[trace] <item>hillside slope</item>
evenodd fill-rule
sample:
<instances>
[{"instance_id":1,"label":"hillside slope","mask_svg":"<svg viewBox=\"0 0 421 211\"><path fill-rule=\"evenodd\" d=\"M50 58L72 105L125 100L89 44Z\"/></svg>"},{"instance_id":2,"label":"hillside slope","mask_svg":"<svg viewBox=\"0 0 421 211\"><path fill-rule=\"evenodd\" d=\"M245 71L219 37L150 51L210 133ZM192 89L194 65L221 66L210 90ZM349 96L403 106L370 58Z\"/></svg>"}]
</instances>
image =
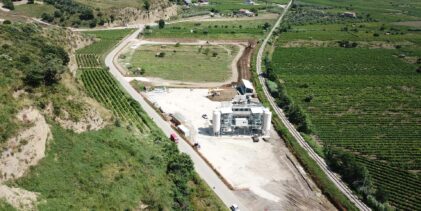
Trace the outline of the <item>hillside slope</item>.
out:
<instances>
[{"instance_id":1,"label":"hillside slope","mask_svg":"<svg viewBox=\"0 0 421 211\"><path fill-rule=\"evenodd\" d=\"M119 120L107 109L85 94L84 88L70 72L68 66L72 57L68 55L91 40L55 27L44 28L31 24L14 23L7 25L0 25L0 96L0 117L4 120L0 124L0 143L2 151L0 155L0 209L11 209L10 205L17 209L64 210L74 209L78 210L91 209L108 210L112 209L123 210L127 209L178 210L223 210L223 205L219 200L194 172L192 162L188 156L179 153L177 147L153 125L146 125L150 129L142 132L123 120ZM63 42L63 37L73 42Z\"/></svg>"}]
</instances>

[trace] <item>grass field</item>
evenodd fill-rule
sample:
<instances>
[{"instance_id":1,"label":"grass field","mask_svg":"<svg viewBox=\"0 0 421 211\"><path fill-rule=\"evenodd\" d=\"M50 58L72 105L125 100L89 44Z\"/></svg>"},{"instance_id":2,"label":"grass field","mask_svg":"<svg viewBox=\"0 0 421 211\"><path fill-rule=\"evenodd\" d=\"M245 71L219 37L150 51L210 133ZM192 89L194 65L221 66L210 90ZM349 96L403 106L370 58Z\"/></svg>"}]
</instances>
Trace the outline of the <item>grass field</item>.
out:
<instances>
[{"instance_id":1,"label":"grass field","mask_svg":"<svg viewBox=\"0 0 421 211\"><path fill-rule=\"evenodd\" d=\"M84 133L79 135L64 130L54 125L52 131L55 138L49 147L47 155L37 167L24 179L19 180L17 184L27 190L39 192L45 202L37 206L41 210L81 210L86 209L109 210L120 210L137 207L140 202L150 205L154 210L163 207L170 207L171 197L166 190L170 189L170 184L166 178L165 167L161 161L162 157L154 156L162 153L149 141L153 138L146 136L140 140L138 136L130 135L130 131L120 128L108 128L100 131Z\"/></svg>"},{"instance_id":2,"label":"grass field","mask_svg":"<svg viewBox=\"0 0 421 211\"><path fill-rule=\"evenodd\" d=\"M15 10L11 12L21 15L25 15L26 16L40 18L43 13L52 14L53 14L56 9L55 10L54 6L45 4L21 4L23 5L19 5L15 6Z\"/></svg>"},{"instance_id":3,"label":"grass field","mask_svg":"<svg viewBox=\"0 0 421 211\"><path fill-rule=\"evenodd\" d=\"M251 5L245 4L245 0L215 0L211 1L208 2L210 2L208 6L205 7L207 7L215 9L221 12L233 11L237 11L240 9L258 9L256 10L266 9L272 7L274 7L274 4L285 4L289 2L288 0L271 0L267 1L259 0L254 1L256 5Z\"/></svg>"},{"instance_id":4,"label":"grass field","mask_svg":"<svg viewBox=\"0 0 421 211\"><path fill-rule=\"evenodd\" d=\"M98 39L95 43L77 51L78 54L93 54L102 55L104 54L110 49L114 46L123 38L135 30L133 29L122 29L120 30L111 30L91 31L83 32L83 33L94 37Z\"/></svg>"},{"instance_id":5,"label":"grass field","mask_svg":"<svg viewBox=\"0 0 421 211\"><path fill-rule=\"evenodd\" d=\"M365 1L355 0L346 2L325 0L305 0L296 2L299 6L287 15L287 21L281 26L284 30L276 43L276 49L272 57L272 61L278 75L286 87L286 91L294 104L302 108L313 127L313 134L321 145L332 145L353 153L356 159L368 169L375 187L384 189L391 205L402 210L420 210L421 193L419 189L421 182L419 173L421 169L421 106L421 79L416 71L420 65L415 62L421 55L421 33L410 26L399 26L391 21L420 19L420 14L413 8L419 8L420 4L413 1L400 1L399 4L381 1ZM363 16L369 14L373 18L351 19L344 19L337 16L325 16L328 12L336 13L345 11L354 11ZM348 48L340 47L339 41L348 41L357 45ZM302 19L303 10L315 16L311 19ZM393 9L400 10L394 16L388 15ZM325 11L318 13L310 11Z\"/></svg>"},{"instance_id":6,"label":"grass field","mask_svg":"<svg viewBox=\"0 0 421 211\"><path fill-rule=\"evenodd\" d=\"M140 67L145 70L144 76L157 77L165 79L195 82L220 82L229 79L231 75L231 63L239 50L237 46L229 45L207 46L187 45L183 45L176 47L173 45L163 47L159 45L142 45L139 49L135 50L132 55L128 57L124 63L128 62L133 67L129 69L135 70ZM165 53L164 57L155 56L160 53Z\"/></svg>"},{"instance_id":7,"label":"grass field","mask_svg":"<svg viewBox=\"0 0 421 211\"><path fill-rule=\"evenodd\" d=\"M299 4L316 6L328 8L331 12L344 11L357 11L359 15L364 15L369 14L376 19L380 20L391 21L414 20L419 20L421 16L421 2L417 1L407 0L401 0L393 2L384 1L380 0L372 0L368 1L362 0L342 1L323 0L300 0L295 2Z\"/></svg>"},{"instance_id":8,"label":"grass field","mask_svg":"<svg viewBox=\"0 0 421 211\"><path fill-rule=\"evenodd\" d=\"M215 39L240 39L244 40L251 39L256 39L260 38L265 34L264 25L266 23L273 25L276 19L271 19L269 20L250 20L228 21L217 21L203 22L199 23L191 22L178 23L165 26L163 29L153 28L150 30L145 30L144 36L147 38L186 38Z\"/></svg>"}]
</instances>

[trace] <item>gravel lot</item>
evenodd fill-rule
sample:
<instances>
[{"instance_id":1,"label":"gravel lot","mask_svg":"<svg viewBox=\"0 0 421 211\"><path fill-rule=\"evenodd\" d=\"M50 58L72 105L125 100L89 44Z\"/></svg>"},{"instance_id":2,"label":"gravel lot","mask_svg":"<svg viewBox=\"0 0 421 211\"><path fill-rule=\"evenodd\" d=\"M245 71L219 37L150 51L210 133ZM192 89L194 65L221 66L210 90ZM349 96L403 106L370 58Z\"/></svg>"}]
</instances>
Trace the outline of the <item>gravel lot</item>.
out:
<instances>
[{"instance_id":1,"label":"gravel lot","mask_svg":"<svg viewBox=\"0 0 421 211\"><path fill-rule=\"evenodd\" d=\"M255 143L247 136L227 136L217 137L209 135L211 131L209 119L201 118L204 113L211 119L213 109L221 106L222 102L215 102L206 98L208 89L168 89L168 92L150 92L146 93L149 100L157 104L166 113L176 113L185 119L185 124L190 130L192 134L190 138L201 145L200 152L236 190L236 194L242 199L242 203L248 206L253 210L336 210L333 206L327 201L309 179L302 179L307 177L277 134L273 131L269 142L262 141Z\"/></svg>"}]
</instances>

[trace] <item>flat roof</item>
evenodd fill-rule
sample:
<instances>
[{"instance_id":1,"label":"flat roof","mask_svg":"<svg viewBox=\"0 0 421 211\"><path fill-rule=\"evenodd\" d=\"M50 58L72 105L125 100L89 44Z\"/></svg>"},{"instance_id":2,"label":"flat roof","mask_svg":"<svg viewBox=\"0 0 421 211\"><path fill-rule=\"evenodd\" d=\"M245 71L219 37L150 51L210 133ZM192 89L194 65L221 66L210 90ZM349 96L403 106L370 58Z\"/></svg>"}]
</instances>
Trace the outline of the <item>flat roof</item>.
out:
<instances>
[{"instance_id":1,"label":"flat roof","mask_svg":"<svg viewBox=\"0 0 421 211\"><path fill-rule=\"evenodd\" d=\"M254 88L251 82L247 80L243 79L242 78L242 82L244 86L248 89L253 89L254 91Z\"/></svg>"},{"instance_id":2,"label":"flat roof","mask_svg":"<svg viewBox=\"0 0 421 211\"><path fill-rule=\"evenodd\" d=\"M251 113L255 114L259 114L263 113L263 108L261 107L250 107Z\"/></svg>"},{"instance_id":3,"label":"flat roof","mask_svg":"<svg viewBox=\"0 0 421 211\"><path fill-rule=\"evenodd\" d=\"M222 107L221 109L220 107L220 112L223 114L227 114L232 113L232 108L230 107Z\"/></svg>"}]
</instances>

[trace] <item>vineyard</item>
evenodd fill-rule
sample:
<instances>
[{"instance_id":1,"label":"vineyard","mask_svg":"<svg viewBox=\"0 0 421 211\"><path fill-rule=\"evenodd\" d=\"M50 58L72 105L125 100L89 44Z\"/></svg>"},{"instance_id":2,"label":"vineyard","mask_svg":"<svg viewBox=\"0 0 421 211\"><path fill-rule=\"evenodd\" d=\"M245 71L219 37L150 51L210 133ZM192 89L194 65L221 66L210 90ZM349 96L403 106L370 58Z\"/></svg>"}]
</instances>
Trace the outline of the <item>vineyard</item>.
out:
<instances>
[{"instance_id":1,"label":"vineyard","mask_svg":"<svg viewBox=\"0 0 421 211\"><path fill-rule=\"evenodd\" d=\"M82 81L89 95L111 110L119 120L126 122L137 128L142 132L148 132L151 128L151 122L138 103L121 90L118 84L107 70L102 67L99 59L104 54L128 34L134 30L131 29L125 29L121 30L99 31L85 32L100 39L97 42L78 51L76 55L76 58L81 75Z\"/></svg>"},{"instance_id":2,"label":"vineyard","mask_svg":"<svg viewBox=\"0 0 421 211\"><path fill-rule=\"evenodd\" d=\"M421 210L421 187L421 181L417 172L421 171L421 141L421 79L415 71L416 67L401 60L396 56L399 52L395 50L377 49L309 48L277 48L273 56L273 62L278 74L285 84L288 94L292 98L293 102L303 108L313 125L313 130L322 143L332 145L346 149L358 155L358 160L366 166L373 178L374 186L384 188L389 194L389 200L393 206L405 210Z\"/></svg>"},{"instance_id":3,"label":"vineyard","mask_svg":"<svg viewBox=\"0 0 421 211\"><path fill-rule=\"evenodd\" d=\"M120 119L133 125L137 128L142 132L146 132L149 130L148 125L148 118L138 103L124 93L108 71L104 69L83 69L81 77L84 84L90 96L97 100L108 108L112 110L115 115Z\"/></svg>"},{"instance_id":4,"label":"vineyard","mask_svg":"<svg viewBox=\"0 0 421 211\"><path fill-rule=\"evenodd\" d=\"M99 61L99 57L95 54L76 54L76 59L78 66L78 68L101 68L101 65Z\"/></svg>"}]
</instances>

